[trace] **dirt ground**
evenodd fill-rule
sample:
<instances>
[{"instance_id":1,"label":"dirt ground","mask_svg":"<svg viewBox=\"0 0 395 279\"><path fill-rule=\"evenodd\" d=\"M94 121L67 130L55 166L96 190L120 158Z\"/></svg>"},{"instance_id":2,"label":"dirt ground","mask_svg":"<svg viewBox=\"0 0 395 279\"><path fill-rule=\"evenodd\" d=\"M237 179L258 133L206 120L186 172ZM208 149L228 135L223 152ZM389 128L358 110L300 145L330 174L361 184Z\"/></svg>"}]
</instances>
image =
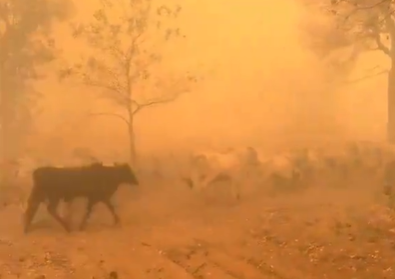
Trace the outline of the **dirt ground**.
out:
<instances>
[{"instance_id":1,"label":"dirt ground","mask_svg":"<svg viewBox=\"0 0 395 279\"><path fill-rule=\"evenodd\" d=\"M229 204L220 200L216 201L204 199L180 185L156 182L142 186L138 189L131 189L124 185L115 199L123 224L114 228L110 213L98 205L86 231L68 234L42 209L36 218L34 230L28 235L22 234L21 217L22 211L19 205L9 204L0 210L0 264L1 278L61 278L70 279L74 278L177 279L311 279L368 279L395 278L395 222L393 214L380 204L379 199L371 193L357 187L344 189L317 189L282 195L251 194L246 196L239 204ZM77 220L82 201L78 201L73 208Z\"/></svg>"}]
</instances>

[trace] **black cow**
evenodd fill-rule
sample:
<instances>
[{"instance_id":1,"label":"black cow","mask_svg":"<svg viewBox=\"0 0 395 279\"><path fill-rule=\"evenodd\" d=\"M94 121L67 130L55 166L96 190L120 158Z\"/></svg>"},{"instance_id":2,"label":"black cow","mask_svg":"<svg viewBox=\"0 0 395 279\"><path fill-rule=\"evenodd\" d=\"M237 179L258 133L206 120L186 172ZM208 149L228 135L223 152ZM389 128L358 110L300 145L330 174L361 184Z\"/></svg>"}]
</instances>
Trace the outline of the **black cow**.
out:
<instances>
[{"instance_id":1,"label":"black cow","mask_svg":"<svg viewBox=\"0 0 395 279\"><path fill-rule=\"evenodd\" d=\"M40 167L33 171L33 188L29 196L27 208L24 218L24 230L26 234L41 202L47 202L47 211L63 226L66 231L70 231L69 225L57 214L57 207L60 201L64 201L69 204L77 197L83 197L88 198L87 211L80 226L80 230L84 229L89 218L95 205L100 202L104 203L112 213L116 224L120 221L118 216L110 200L113 195L117 190L119 185L123 183L138 185L138 181L134 173L128 164L122 164L111 166L106 166L96 163L88 166L60 168L56 167Z\"/></svg>"}]
</instances>

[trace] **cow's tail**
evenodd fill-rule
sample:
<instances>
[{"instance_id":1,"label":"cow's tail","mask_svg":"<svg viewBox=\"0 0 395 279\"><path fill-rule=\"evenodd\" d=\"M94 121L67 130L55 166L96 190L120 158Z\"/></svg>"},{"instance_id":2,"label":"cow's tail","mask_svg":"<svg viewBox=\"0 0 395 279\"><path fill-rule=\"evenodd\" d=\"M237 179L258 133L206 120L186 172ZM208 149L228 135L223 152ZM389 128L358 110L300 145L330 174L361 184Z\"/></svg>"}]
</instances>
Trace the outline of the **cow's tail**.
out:
<instances>
[{"instance_id":1,"label":"cow's tail","mask_svg":"<svg viewBox=\"0 0 395 279\"><path fill-rule=\"evenodd\" d=\"M33 187L28 198L26 210L24 214L24 229L25 233L27 233L33 219L38 209L40 204L45 201L45 193L42 188L38 181L37 177L35 173L33 173Z\"/></svg>"}]
</instances>

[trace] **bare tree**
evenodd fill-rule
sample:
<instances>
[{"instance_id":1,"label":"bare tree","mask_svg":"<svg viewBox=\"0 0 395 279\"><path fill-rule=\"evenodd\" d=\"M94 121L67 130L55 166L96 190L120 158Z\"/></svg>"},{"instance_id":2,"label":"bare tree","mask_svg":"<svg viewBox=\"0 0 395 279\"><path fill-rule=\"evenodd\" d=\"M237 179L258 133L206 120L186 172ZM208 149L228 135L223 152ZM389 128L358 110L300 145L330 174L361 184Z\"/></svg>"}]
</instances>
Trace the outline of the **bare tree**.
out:
<instances>
[{"instance_id":1,"label":"bare tree","mask_svg":"<svg viewBox=\"0 0 395 279\"><path fill-rule=\"evenodd\" d=\"M70 14L72 6L68 0L0 0L0 144L0 161L13 159L20 150L24 139L32 125L32 111L39 94L35 91L32 83L43 75L38 69L38 67L55 59L54 41L50 37L52 23L56 20L65 20Z\"/></svg>"},{"instance_id":2,"label":"bare tree","mask_svg":"<svg viewBox=\"0 0 395 279\"><path fill-rule=\"evenodd\" d=\"M162 61L161 49L164 44L173 40L185 38L176 24L176 20L181 11L181 7L154 6L152 0L109 0L102 2L102 6L94 13L93 20L88 24L80 24L73 27L75 37L85 40L94 52L91 56L85 58L82 63L73 66L61 71L60 78L76 76L87 86L101 89L101 97L108 98L122 109L124 113L114 112L102 112L91 114L113 116L123 121L127 125L130 147L130 160L133 165L136 161L135 130L134 125L136 115L145 109L156 105L168 103L175 100L181 95L190 91L191 85L197 81L196 77L189 74L179 77L171 77L167 74L163 77L154 76L153 67ZM142 93L137 87L137 83L154 83L158 94Z\"/></svg>"},{"instance_id":3,"label":"bare tree","mask_svg":"<svg viewBox=\"0 0 395 279\"><path fill-rule=\"evenodd\" d=\"M395 144L395 40L395 21L394 14L395 2L391 0L322 0L317 2L322 10L332 22L331 32L316 34L316 42L314 46L315 50L319 49L323 55L330 55L337 51L347 49L352 49L353 55L347 62L349 66L351 60L354 65L361 53L373 51L379 51L388 58L389 63L387 68L377 65L370 69L365 76L348 81L344 79L344 83L349 84L357 82L383 74L388 75L388 86L387 90L388 100L387 135L389 141ZM352 66L348 69L349 73Z\"/></svg>"}]
</instances>

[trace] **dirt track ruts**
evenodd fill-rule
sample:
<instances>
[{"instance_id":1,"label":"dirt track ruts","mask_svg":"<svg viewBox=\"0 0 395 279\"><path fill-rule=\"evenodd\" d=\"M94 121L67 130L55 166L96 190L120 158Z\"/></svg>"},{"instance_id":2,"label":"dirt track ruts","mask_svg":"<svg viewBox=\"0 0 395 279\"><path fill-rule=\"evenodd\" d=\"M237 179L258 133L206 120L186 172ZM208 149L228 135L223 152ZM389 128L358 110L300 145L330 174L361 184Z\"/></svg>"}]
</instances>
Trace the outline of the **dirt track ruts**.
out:
<instances>
[{"instance_id":1,"label":"dirt track ruts","mask_svg":"<svg viewBox=\"0 0 395 279\"><path fill-rule=\"evenodd\" d=\"M29 235L22 235L20 224L21 212L17 206L8 206L0 211L1 224L0 245L0 269L2 278L113 278L209 279L307 279L312 278L345 279L355 278L368 279L395 278L395 235L391 230L393 223L374 216L370 210L371 204L364 200L355 198L356 192L336 190L332 201L327 193L325 202L318 200L314 193L299 193L287 198L275 198L265 197L252 199L235 206L213 206L194 201L192 197L183 192L176 194L162 190L153 194L149 191L136 198L122 194L119 203L123 224L119 227L112 227L110 215L102 208L97 209L85 232L74 232L68 235L43 211L38 218L36 229ZM336 195L342 196L341 203ZM380 221L370 221L373 217Z\"/></svg>"}]
</instances>

